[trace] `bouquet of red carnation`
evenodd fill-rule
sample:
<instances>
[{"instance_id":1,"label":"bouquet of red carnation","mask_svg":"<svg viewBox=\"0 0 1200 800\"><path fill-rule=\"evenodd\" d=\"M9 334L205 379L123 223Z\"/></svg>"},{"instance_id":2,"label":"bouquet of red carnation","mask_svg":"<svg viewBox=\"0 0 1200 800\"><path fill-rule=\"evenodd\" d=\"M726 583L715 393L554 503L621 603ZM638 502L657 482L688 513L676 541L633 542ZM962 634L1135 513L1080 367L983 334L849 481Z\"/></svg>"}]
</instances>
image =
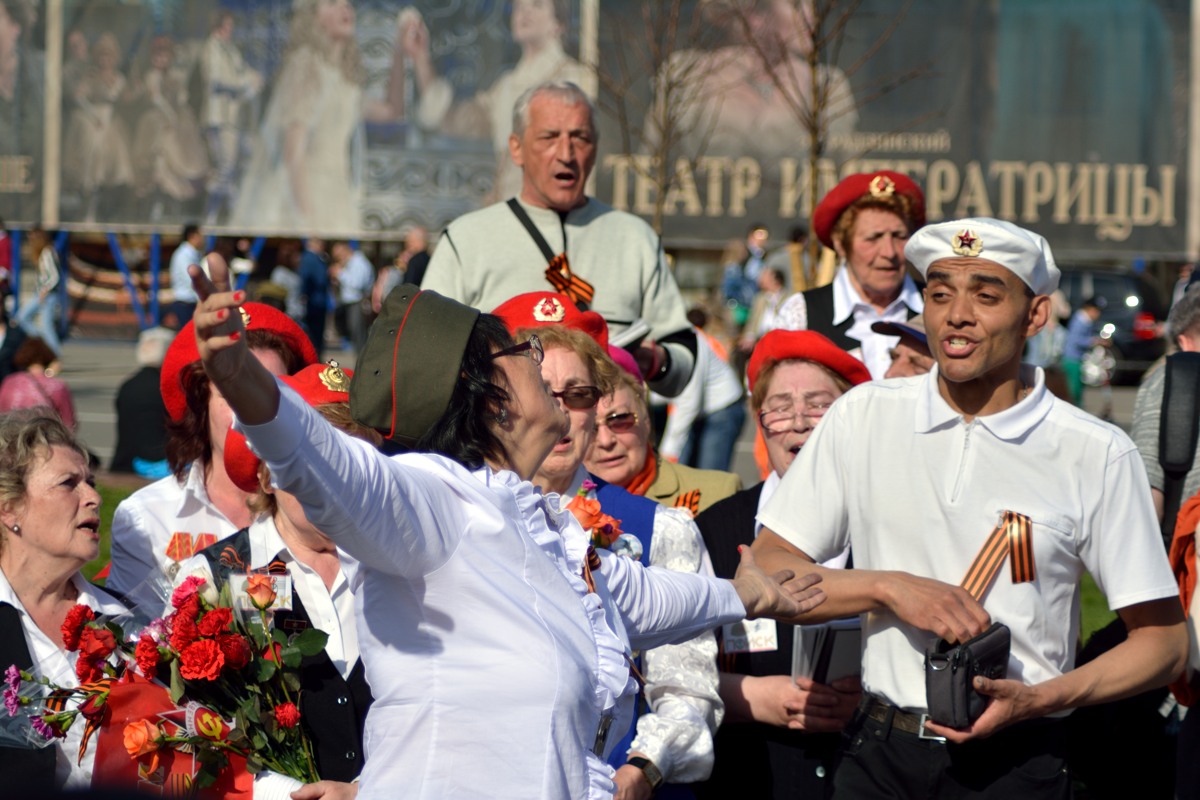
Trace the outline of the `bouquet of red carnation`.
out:
<instances>
[{"instance_id":1,"label":"bouquet of red carnation","mask_svg":"<svg viewBox=\"0 0 1200 800\"><path fill-rule=\"evenodd\" d=\"M76 670L81 686L65 690L30 671L11 666L5 671L4 704L9 716L0 727L0 738L11 744L41 746L64 736L81 715L87 722L78 757L82 756L94 732L101 730L100 743L113 739L105 729L116 723L108 705L119 696L136 695L136 700L123 702L121 744L136 765L136 782L167 788L179 780L191 790L229 784L228 772L245 770L254 774L265 768L307 783L318 781L310 743L300 723L298 670L302 658L322 651L328 635L312 628L295 635L272 629L270 607L276 597L271 576L251 575L244 589L246 613L233 602L228 585L219 594L207 579L189 576L172 594L172 613L149 624L130 641L112 620L100 621L89 607L77 604L68 614L61 631L66 649L79 653ZM162 681L155 687L120 675L131 661L146 679ZM101 766L98 756L96 775L122 772ZM126 712L130 708L146 707L144 716ZM230 770L232 758L239 769Z\"/></svg>"},{"instance_id":2,"label":"bouquet of red carnation","mask_svg":"<svg viewBox=\"0 0 1200 800\"><path fill-rule=\"evenodd\" d=\"M201 764L198 785L207 787L228 764L227 754L245 756L247 770L252 773L267 769L309 783L319 780L314 764L311 744L300 723L298 668L303 657L321 653L328 638L324 632L311 628L293 636L272 627L270 607L275 598L272 576L252 574L247 580L242 604L234 602L229 583L219 593L205 577L189 576L175 590L170 601L174 611L142 631L132 652L140 672L148 678L158 677L168 684L171 701L189 712L182 731L173 731L160 719L146 719L126 724L126 745L131 758L142 759L164 747L190 746Z\"/></svg>"}]
</instances>

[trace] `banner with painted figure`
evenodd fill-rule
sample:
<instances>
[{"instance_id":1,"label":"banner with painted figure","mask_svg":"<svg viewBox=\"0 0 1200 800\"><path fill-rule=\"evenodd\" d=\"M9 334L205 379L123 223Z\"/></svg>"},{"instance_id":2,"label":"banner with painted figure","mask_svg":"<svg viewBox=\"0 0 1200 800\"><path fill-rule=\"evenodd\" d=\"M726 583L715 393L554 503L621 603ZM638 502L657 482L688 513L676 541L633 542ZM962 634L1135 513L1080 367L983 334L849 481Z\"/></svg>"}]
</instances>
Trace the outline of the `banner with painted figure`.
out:
<instances>
[{"instance_id":1,"label":"banner with painted figure","mask_svg":"<svg viewBox=\"0 0 1200 800\"><path fill-rule=\"evenodd\" d=\"M67 0L64 11L63 118L60 221L99 227L112 224L164 227L198 219L213 231L371 238L396 235L414 223L436 230L455 217L514 191L520 180L506 153L513 101L527 87L550 77L585 81L577 55L578 5L566 0L458 1L310 0L171 0L145 5L102 0Z\"/></svg>"},{"instance_id":2,"label":"banner with painted figure","mask_svg":"<svg viewBox=\"0 0 1200 800\"><path fill-rule=\"evenodd\" d=\"M45 56L43 48L42 3L31 0L0 0L0 218L6 222L38 219L42 210L43 133L45 77Z\"/></svg>"},{"instance_id":3,"label":"banner with painted figure","mask_svg":"<svg viewBox=\"0 0 1200 800\"><path fill-rule=\"evenodd\" d=\"M1107 259L1183 255L1185 248L1190 86L1190 4L1184 0L916 0L911 5L882 0L706 0L647 4L605 0L599 18L601 138L597 194L612 205L660 222L668 244L714 247L745 236L749 224L763 223L779 243L796 220L811 218L810 159L816 164L817 200L846 173L888 168L910 173L925 187L930 221L969 215L998 216L1046 234L1060 257ZM818 110L819 154L811 159L812 108ZM662 11L648 26L641 22L650 7Z\"/></svg>"}]
</instances>

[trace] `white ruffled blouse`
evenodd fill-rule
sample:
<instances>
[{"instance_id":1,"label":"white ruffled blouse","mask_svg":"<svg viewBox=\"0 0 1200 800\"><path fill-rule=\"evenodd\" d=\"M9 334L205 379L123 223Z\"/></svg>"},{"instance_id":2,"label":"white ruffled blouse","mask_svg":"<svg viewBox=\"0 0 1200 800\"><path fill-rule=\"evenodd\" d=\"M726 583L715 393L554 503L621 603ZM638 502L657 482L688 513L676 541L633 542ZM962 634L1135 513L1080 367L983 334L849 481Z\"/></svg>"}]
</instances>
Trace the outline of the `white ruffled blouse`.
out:
<instances>
[{"instance_id":1,"label":"white ruffled blouse","mask_svg":"<svg viewBox=\"0 0 1200 800\"><path fill-rule=\"evenodd\" d=\"M604 755L629 724L636 687L625 658L628 650L684 641L704 629L742 618L744 610L729 582L661 570L605 554L591 594L581 576L589 539L569 512L558 511L558 497L546 496L511 472L471 471L446 458L422 453L385 457L365 443L337 432L289 389L281 386L283 396L275 421L243 428L277 485L300 498L310 520L360 562L350 575L357 599L360 649L375 699L365 732L366 764L360 780L360 798L482 796L497 798L611 798L615 787ZM612 719L597 755L597 733L606 717Z\"/></svg>"}]
</instances>

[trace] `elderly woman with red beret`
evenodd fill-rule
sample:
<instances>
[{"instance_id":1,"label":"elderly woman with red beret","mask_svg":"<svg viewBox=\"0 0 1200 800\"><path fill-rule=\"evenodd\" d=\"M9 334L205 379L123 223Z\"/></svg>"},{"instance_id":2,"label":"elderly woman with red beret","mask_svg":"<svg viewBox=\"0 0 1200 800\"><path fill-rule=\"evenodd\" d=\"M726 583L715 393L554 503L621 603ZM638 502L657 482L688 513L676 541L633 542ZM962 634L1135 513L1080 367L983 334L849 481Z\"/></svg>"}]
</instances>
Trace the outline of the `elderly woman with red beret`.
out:
<instances>
[{"instance_id":1,"label":"elderly woman with red beret","mask_svg":"<svg viewBox=\"0 0 1200 800\"><path fill-rule=\"evenodd\" d=\"M247 526L254 517L246 504L251 494L235 485L224 468L223 449L233 415L219 391L213 390L200 364L193 324L189 322L177 335L166 353L159 380L168 416L167 458L172 474L135 492L117 507L112 522L111 569L106 585L147 608L157 608L162 598L151 585L160 580L165 589L178 570L178 563L214 542ZM304 331L283 312L257 302L242 305L242 317L249 349L269 371L278 375L291 374L316 361L316 354Z\"/></svg>"},{"instance_id":2,"label":"elderly woman with red beret","mask_svg":"<svg viewBox=\"0 0 1200 800\"><path fill-rule=\"evenodd\" d=\"M520 341L537 334L544 348L543 376L554 395L563 398L571 426L539 467L532 480L544 492L557 494L562 508L575 514L582 524L593 529L598 544L654 567L713 576L712 565L689 510L668 507L589 474L583 461L596 435L598 402L618 388L622 369L607 355L607 324L596 312L580 312L568 297L550 292L531 292L514 297L493 310ZM714 633L710 629L685 642L649 649L641 654L639 666L645 679L642 702L637 704L634 724L610 754L609 762L616 771L616 800L637 800L654 794L661 798L692 797L685 785L707 778L713 763L713 736L723 715L715 660L717 649ZM608 519L616 520L616 530L597 531Z\"/></svg>"},{"instance_id":3,"label":"elderly woman with red beret","mask_svg":"<svg viewBox=\"0 0 1200 800\"><path fill-rule=\"evenodd\" d=\"M844 679L827 686L805 679L792 681L793 626L759 619L759 643L753 652L740 648L729 635L722 636L721 695L726 704L726 721L716 736L715 763L711 779L699 789L700 797L813 798L829 797L840 730L849 719L862 693L857 679ZM725 576L736 561L739 546L752 544L760 527L755 518L829 407L848 389L871 379L863 364L815 331L775 331L768 333L758 343L747 366L752 406L765 440L772 471L765 481L719 502L696 518L718 576ZM845 566L848 553L843 553L828 566ZM763 641L774 645L761 650Z\"/></svg>"},{"instance_id":4,"label":"elderly woman with red beret","mask_svg":"<svg viewBox=\"0 0 1200 800\"><path fill-rule=\"evenodd\" d=\"M791 296L780 309L778 327L789 330L815 330L865 363L873 378L883 378L890 365L890 349L895 346L898 337L882 335L871 329L876 322L902 322L924 310L919 288L908 273L903 249L907 240L926 221L923 191L905 174L885 170L848 176L824 197L813 212L813 231L822 243L836 252L841 263L831 284Z\"/></svg>"}]
</instances>

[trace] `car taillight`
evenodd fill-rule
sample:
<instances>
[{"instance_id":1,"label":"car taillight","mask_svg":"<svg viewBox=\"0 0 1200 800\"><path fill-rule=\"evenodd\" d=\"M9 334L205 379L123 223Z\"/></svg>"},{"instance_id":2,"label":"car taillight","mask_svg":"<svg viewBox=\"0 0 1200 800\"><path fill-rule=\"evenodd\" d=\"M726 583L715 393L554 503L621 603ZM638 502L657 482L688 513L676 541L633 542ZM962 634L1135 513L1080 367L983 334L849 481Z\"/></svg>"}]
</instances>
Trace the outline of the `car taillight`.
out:
<instances>
[{"instance_id":1,"label":"car taillight","mask_svg":"<svg viewBox=\"0 0 1200 800\"><path fill-rule=\"evenodd\" d=\"M1133 323L1133 336L1135 340L1144 341L1153 339L1157 337L1157 322L1152 314L1144 312L1136 314Z\"/></svg>"}]
</instances>

